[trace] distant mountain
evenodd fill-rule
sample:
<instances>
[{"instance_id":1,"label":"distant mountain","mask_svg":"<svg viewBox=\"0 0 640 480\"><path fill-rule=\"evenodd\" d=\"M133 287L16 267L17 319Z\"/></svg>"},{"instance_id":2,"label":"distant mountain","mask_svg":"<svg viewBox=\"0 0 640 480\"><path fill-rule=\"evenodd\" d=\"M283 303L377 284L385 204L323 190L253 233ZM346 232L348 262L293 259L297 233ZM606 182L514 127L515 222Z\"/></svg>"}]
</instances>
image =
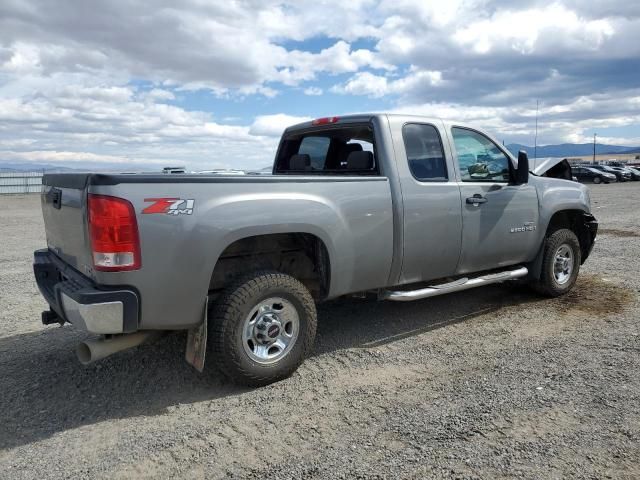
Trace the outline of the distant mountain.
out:
<instances>
[{"instance_id":1,"label":"distant mountain","mask_svg":"<svg viewBox=\"0 0 640 480\"><path fill-rule=\"evenodd\" d=\"M593 143L587 143L585 144L566 144L537 146L537 157L579 157L593 155ZM636 153L640 153L640 147L634 147L600 144L596 144L596 154L605 154ZM525 150L531 158L534 153L534 147L517 144L510 144L506 147L516 156L519 150Z\"/></svg>"},{"instance_id":2,"label":"distant mountain","mask_svg":"<svg viewBox=\"0 0 640 480\"><path fill-rule=\"evenodd\" d=\"M0 172L13 172L36 171L59 172L77 171L77 169L69 168L51 164L31 162L6 162L0 161Z\"/></svg>"},{"instance_id":3,"label":"distant mountain","mask_svg":"<svg viewBox=\"0 0 640 480\"><path fill-rule=\"evenodd\" d=\"M149 171L159 172L163 169L155 165L149 166L150 165L132 163L124 165L120 163L90 162L79 164L80 168L74 168L54 164L35 162L26 162L4 161L0 160L0 173L5 172L45 171L51 173L78 172L112 172L116 171L120 172Z\"/></svg>"}]
</instances>

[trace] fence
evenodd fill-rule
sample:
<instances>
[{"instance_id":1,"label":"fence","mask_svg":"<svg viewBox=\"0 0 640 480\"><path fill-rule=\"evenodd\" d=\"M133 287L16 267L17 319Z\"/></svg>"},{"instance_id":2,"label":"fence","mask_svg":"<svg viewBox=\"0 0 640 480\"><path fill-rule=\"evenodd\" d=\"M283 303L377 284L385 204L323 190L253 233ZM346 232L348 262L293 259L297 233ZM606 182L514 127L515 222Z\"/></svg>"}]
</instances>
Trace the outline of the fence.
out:
<instances>
[{"instance_id":1,"label":"fence","mask_svg":"<svg viewBox=\"0 0 640 480\"><path fill-rule=\"evenodd\" d=\"M0 172L0 194L14 194L37 193L41 193L43 172L41 171L34 171L30 172Z\"/></svg>"}]
</instances>

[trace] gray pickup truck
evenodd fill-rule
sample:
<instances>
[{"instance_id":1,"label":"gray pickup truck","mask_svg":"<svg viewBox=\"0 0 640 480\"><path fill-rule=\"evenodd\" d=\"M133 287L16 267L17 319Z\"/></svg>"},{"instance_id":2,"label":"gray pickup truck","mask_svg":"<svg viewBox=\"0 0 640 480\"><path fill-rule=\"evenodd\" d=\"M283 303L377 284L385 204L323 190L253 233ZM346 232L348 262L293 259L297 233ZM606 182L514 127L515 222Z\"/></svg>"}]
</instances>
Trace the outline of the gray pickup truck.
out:
<instances>
[{"instance_id":1,"label":"gray pickup truck","mask_svg":"<svg viewBox=\"0 0 640 480\"><path fill-rule=\"evenodd\" d=\"M594 243L598 224L590 212L589 189L571 181L571 174L556 167L543 176L531 173L525 151L515 158L487 133L459 123L406 115L364 114L351 116L323 118L290 127L283 133L271 176L190 174L48 174L43 179L42 205L48 248L35 252L34 268L37 284L51 308L42 315L43 324L68 322L96 336L78 345L78 358L85 364L139 344L163 331L187 330L186 359L199 370L217 368L232 381L252 385L264 385L292 374L312 349L316 330L316 302L347 295L376 295L379 300L410 301L518 278L546 296L558 296L570 290Z\"/></svg>"}]
</instances>

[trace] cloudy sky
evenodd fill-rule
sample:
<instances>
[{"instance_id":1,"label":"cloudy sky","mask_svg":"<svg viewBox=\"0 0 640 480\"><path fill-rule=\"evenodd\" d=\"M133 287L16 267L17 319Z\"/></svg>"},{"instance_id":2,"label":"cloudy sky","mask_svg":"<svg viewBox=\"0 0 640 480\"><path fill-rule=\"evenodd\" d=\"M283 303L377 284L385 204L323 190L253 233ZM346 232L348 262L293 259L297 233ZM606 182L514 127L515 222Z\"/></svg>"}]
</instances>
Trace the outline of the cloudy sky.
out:
<instances>
[{"instance_id":1,"label":"cloudy sky","mask_svg":"<svg viewBox=\"0 0 640 480\"><path fill-rule=\"evenodd\" d=\"M464 120L486 128L504 141L533 144L536 98L540 101L539 144L590 142L595 130L601 143L640 145L640 2L633 0L562 0L554 2L521 0L324 0L287 2L264 0L174 0L168 1L2 0L0 4L0 161L34 161L73 166L102 165L185 165L193 169L262 167L270 164L283 127L311 117L370 111L397 111Z\"/></svg>"}]
</instances>

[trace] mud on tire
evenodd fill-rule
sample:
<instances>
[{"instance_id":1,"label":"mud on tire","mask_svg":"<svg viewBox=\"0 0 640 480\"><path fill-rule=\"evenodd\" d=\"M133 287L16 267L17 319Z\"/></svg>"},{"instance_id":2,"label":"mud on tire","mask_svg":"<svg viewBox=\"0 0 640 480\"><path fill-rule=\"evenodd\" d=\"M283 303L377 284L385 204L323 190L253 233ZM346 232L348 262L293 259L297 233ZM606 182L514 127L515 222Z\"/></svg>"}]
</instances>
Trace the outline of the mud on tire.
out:
<instances>
[{"instance_id":1,"label":"mud on tire","mask_svg":"<svg viewBox=\"0 0 640 480\"><path fill-rule=\"evenodd\" d=\"M316 333L317 316L314 299L303 284L291 276L277 272L257 272L244 277L227 288L221 297L214 302L209 312L206 369L217 368L226 378L235 383L251 386L263 386L288 377L295 371L311 351Z\"/></svg>"}]
</instances>

